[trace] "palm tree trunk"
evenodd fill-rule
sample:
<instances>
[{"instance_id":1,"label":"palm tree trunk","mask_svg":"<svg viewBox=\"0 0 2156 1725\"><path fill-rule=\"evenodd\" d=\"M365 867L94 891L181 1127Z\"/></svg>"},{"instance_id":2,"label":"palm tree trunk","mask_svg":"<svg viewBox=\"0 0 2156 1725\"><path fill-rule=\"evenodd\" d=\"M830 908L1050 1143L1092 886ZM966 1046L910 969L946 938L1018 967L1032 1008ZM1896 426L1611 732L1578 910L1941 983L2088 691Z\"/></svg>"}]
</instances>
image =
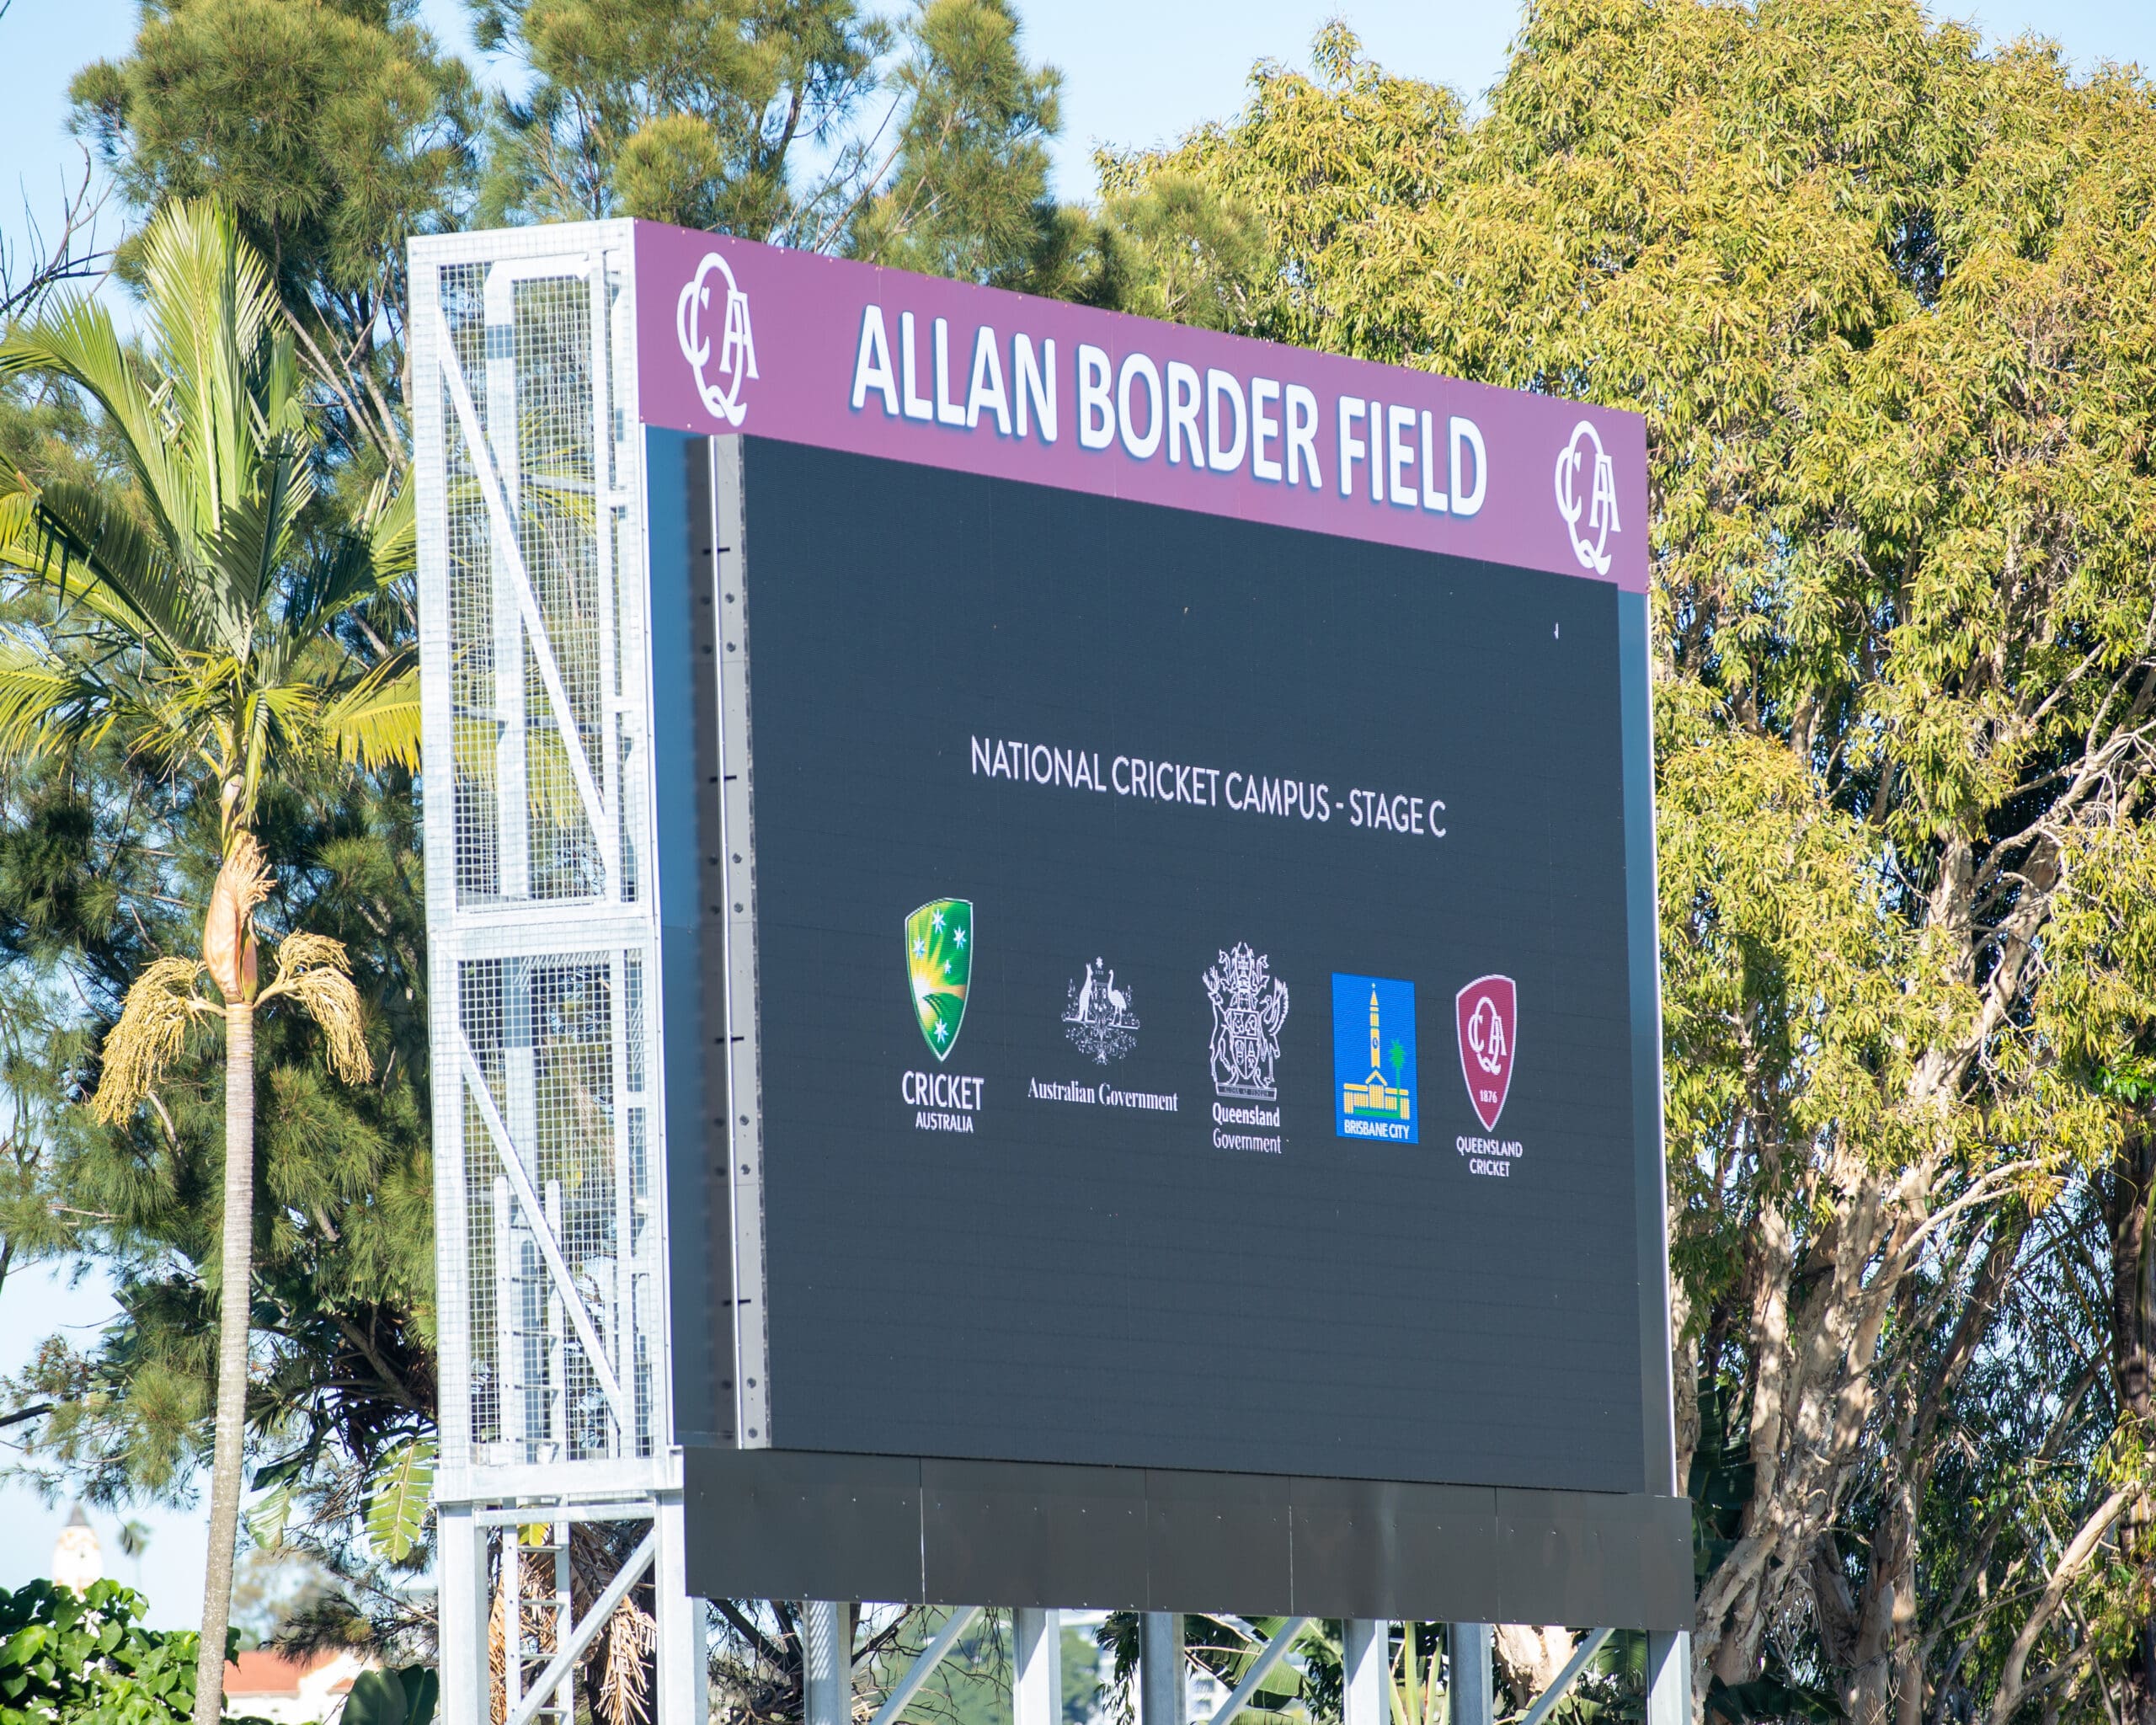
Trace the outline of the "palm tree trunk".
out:
<instances>
[{"instance_id":1,"label":"palm tree trunk","mask_svg":"<svg viewBox=\"0 0 2156 1725\"><path fill-rule=\"evenodd\" d=\"M193 1725L218 1725L222 1712L222 1685L243 1471L251 1265L254 1119L253 1003L237 1000L227 1005L226 1138L216 1397L209 1537Z\"/></svg>"}]
</instances>

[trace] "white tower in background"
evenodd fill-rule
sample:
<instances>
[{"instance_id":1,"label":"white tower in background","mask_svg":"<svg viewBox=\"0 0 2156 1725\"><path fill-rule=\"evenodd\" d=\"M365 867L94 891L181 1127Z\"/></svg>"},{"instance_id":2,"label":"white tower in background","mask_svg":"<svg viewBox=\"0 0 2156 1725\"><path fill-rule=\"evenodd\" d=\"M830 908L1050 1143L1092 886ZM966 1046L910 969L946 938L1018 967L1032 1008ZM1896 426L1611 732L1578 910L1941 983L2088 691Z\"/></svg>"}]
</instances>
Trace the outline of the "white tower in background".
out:
<instances>
[{"instance_id":1,"label":"white tower in background","mask_svg":"<svg viewBox=\"0 0 2156 1725\"><path fill-rule=\"evenodd\" d=\"M93 1584L103 1578L101 1546L78 1502L55 1544L51 1568L51 1579L81 1594Z\"/></svg>"}]
</instances>

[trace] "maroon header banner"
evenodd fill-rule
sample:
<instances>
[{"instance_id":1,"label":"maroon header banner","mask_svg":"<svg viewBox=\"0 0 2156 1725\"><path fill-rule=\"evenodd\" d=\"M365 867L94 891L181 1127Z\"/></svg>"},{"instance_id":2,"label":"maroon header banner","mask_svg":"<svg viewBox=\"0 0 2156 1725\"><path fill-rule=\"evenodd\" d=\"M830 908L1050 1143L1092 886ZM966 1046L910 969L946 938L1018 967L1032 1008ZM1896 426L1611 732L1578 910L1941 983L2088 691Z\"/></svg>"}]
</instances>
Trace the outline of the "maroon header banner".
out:
<instances>
[{"instance_id":1,"label":"maroon header banner","mask_svg":"<svg viewBox=\"0 0 2156 1725\"><path fill-rule=\"evenodd\" d=\"M1645 422L1632 414L669 227L635 224L640 407L644 423L707 435L731 431L1597 579L1644 593L1648 573Z\"/></svg>"}]
</instances>

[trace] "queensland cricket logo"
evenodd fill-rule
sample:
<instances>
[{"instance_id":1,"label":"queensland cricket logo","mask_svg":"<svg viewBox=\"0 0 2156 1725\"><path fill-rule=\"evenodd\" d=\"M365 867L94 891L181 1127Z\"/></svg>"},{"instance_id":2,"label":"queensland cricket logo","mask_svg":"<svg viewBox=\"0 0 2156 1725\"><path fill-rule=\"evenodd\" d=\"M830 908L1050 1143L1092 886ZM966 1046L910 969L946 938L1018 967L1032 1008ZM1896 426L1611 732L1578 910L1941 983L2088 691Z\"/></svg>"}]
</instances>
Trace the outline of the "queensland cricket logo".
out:
<instances>
[{"instance_id":1,"label":"queensland cricket logo","mask_svg":"<svg viewBox=\"0 0 2156 1725\"><path fill-rule=\"evenodd\" d=\"M965 1012L973 952L973 907L969 900L938 898L910 913L905 924L907 971L913 1007L924 1039L939 1062L946 1058L957 1041Z\"/></svg>"},{"instance_id":2,"label":"queensland cricket logo","mask_svg":"<svg viewBox=\"0 0 2156 1725\"><path fill-rule=\"evenodd\" d=\"M1203 981L1212 1004L1214 1026L1210 1046L1211 1071L1216 1092L1222 1096L1270 1102L1278 1097L1273 1066L1281 1052L1278 1036L1289 1011L1289 991L1284 983L1269 975L1269 957L1255 954L1247 943L1237 943L1231 951L1219 952L1218 964L1204 972Z\"/></svg>"},{"instance_id":3,"label":"queensland cricket logo","mask_svg":"<svg viewBox=\"0 0 2156 1725\"><path fill-rule=\"evenodd\" d=\"M1566 524L1576 558L1582 568L1607 576L1612 560L1607 547L1609 534L1620 531L1613 465L1593 424L1583 420L1576 425L1567 444L1558 456L1554 476L1557 509ZM1587 475L1589 489L1586 497L1581 494L1582 470L1591 453L1593 464ZM1583 515L1587 531L1581 529Z\"/></svg>"},{"instance_id":4,"label":"queensland cricket logo","mask_svg":"<svg viewBox=\"0 0 2156 1725\"><path fill-rule=\"evenodd\" d=\"M1494 975L1480 977L1458 991L1456 1013L1462 1071L1472 1106L1486 1132L1494 1130L1505 1103L1514 1062L1517 1023L1517 989L1513 978Z\"/></svg>"},{"instance_id":5,"label":"queensland cricket logo","mask_svg":"<svg viewBox=\"0 0 2156 1725\"><path fill-rule=\"evenodd\" d=\"M726 260L717 253L706 254L694 277L683 289L677 305L677 337L681 350L694 371L698 393L707 410L731 427L740 426L747 409L741 398L744 383L758 377L747 295L739 287ZM712 358L712 337L707 319L712 311L715 275L722 280L724 290L722 330L715 377L706 372Z\"/></svg>"}]
</instances>

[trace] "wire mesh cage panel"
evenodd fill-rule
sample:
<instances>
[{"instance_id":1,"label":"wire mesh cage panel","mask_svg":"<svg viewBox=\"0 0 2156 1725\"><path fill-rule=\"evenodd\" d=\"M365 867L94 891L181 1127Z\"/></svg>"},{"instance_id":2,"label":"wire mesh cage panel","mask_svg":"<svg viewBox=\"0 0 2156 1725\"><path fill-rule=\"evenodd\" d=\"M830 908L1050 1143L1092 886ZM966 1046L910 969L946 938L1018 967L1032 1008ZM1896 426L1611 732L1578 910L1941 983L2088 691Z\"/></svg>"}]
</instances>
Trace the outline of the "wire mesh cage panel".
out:
<instances>
[{"instance_id":1,"label":"wire mesh cage panel","mask_svg":"<svg viewBox=\"0 0 2156 1725\"><path fill-rule=\"evenodd\" d=\"M421 573L422 677L434 1028L444 1472L479 1490L489 1470L542 1468L548 1480L657 1484L666 1381L656 1028L645 1007L657 950L648 822L649 713L640 446L635 439L632 251L626 224L600 223L414 242L412 338Z\"/></svg>"}]
</instances>

